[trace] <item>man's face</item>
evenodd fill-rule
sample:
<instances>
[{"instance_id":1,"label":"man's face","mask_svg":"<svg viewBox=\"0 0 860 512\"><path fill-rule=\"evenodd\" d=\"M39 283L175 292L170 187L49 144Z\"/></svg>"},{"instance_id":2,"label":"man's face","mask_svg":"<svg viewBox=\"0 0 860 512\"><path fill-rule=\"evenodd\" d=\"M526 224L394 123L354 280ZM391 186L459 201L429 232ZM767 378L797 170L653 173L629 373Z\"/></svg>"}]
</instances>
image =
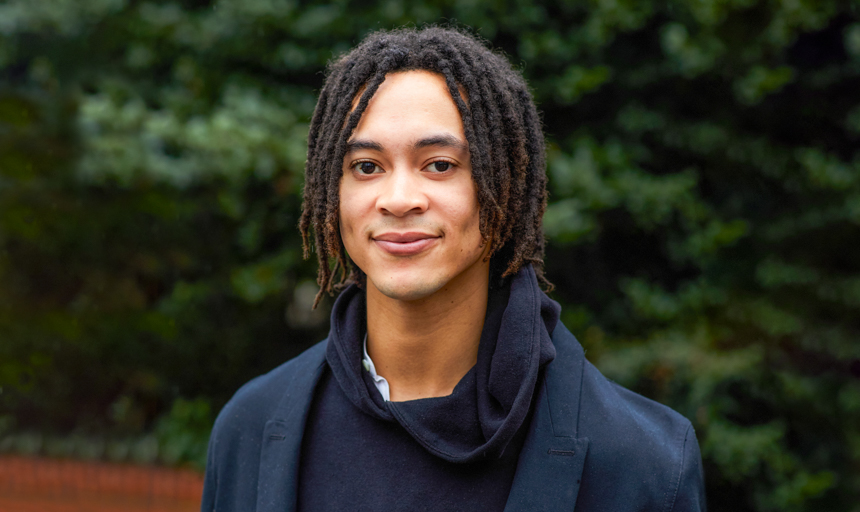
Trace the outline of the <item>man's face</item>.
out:
<instances>
[{"instance_id":1,"label":"man's face","mask_svg":"<svg viewBox=\"0 0 860 512\"><path fill-rule=\"evenodd\" d=\"M469 152L461 118L442 77L426 71L409 71L389 74L371 100L349 142L349 149L343 161L343 175L340 185L340 204L339 217L341 237L350 257L367 274L367 286L390 298L407 301L428 297L446 286L458 286L487 276L489 265L484 259L488 247L482 241L479 228L479 208L475 185L472 179Z\"/></svg>"}]
</instances>

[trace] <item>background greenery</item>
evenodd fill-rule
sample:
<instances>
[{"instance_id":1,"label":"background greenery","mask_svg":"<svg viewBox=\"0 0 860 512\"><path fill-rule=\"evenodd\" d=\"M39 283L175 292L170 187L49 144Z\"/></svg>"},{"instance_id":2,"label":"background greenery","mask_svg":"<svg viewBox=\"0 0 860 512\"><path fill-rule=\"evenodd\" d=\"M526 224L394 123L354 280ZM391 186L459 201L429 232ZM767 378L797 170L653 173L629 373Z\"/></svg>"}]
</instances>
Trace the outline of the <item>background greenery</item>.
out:
<instances>
[{"instance_id":1,"label":"background greenery","mask_svg":"<svg viewBox=\"0 0 860 512\"><path fill-rule=\"evenodd\" d=\"M817 0L576 0L534 3L526 0L390 0L320 3L297 0L7 0L0 3L0 451L201 464L213 415L241 383L299 353L326 334L328 302L312 313L314 265L301 261L297 224L307 128L325 63L374 29L431 22L465 24L507 54L529 79L549 135L551 203L546 216L548 274L564 307L563 318L600 369L613 379L672 406L694 422L702 445L711 510L860 510L860 96L860 2Z\"/></svg>"}]
</instances>

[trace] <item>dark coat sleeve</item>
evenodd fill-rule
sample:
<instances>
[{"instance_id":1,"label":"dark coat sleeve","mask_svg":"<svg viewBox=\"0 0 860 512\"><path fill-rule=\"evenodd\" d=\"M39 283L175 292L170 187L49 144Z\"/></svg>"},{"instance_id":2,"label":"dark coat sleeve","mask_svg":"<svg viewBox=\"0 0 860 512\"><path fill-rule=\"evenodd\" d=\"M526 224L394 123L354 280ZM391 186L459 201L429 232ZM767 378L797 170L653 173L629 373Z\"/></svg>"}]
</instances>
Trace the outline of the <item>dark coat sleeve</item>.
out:
<instances>
[{"instance_id":1,"label":"dark coat sleeve","mask_svg":"<svg viewBox=\"0 0 860 512\"><path fill-rule=\"evenodd\" d=\"M215 493L214 491L217 487L217 477L215 465L210 463L213 459L213 445L214 437L210 436L207 454L207 463L204 480L204 487L201 505L201 512L213 512L215 508Z\"/></svg>"},{"instance_id":2,"label":"dark coat sleeve","mask_svg":"<svg viewBox=\"0 0 860 512\"><path fill-rule=\"evenodd\" d=\"M703 467L698 443L692 424L687 430L684 443L683 458L678 477L678 483L676 493L671 506L668 510L681 512L692 511L706 511Z\"/></svg>"}]
</instances>

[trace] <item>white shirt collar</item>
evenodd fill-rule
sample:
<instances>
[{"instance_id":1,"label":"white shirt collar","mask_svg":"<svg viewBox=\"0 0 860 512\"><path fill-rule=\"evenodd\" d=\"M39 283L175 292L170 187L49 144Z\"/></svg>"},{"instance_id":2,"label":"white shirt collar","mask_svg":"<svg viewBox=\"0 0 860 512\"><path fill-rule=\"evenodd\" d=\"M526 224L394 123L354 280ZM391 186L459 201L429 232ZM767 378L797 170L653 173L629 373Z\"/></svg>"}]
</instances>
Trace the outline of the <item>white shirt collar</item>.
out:
<instances>
[{"instance_id":1,"label":"white shirt collar","mask_svg":"<svg viewBox=\"0 0 860 512\"><path fill-rule=\"evenodd\" d=\"M371 376L377 389L378 389L383 398L386 402L390 401L390 389L387 380L383 377L377 374L374 364L367 351L367 334L365 334L363 345L363 359L362 363L364 368Z\"/></svg>"}]
</instances>

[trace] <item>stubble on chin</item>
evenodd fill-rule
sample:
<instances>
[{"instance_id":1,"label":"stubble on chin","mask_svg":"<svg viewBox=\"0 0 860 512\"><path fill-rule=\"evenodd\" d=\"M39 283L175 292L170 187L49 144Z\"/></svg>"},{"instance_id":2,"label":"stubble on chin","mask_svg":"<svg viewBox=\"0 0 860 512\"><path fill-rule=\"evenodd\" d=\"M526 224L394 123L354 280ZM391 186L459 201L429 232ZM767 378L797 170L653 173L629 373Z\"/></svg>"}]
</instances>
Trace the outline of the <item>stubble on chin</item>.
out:
<instances>
[{"instance_id":1,"label":"stubble on chin","mask_svg":"<svg viewBox=\"0 0 860 512\"><path fill-rule=\"evenodd\" d=\"M431 279L413 278L399 279L393 278L384 279L379 282L368 280L368 285L372 286L381 294L390 299L405 302L410 302L426 298L437 292L444 285L445 279Z\"/></svg>"}]
</instances>

